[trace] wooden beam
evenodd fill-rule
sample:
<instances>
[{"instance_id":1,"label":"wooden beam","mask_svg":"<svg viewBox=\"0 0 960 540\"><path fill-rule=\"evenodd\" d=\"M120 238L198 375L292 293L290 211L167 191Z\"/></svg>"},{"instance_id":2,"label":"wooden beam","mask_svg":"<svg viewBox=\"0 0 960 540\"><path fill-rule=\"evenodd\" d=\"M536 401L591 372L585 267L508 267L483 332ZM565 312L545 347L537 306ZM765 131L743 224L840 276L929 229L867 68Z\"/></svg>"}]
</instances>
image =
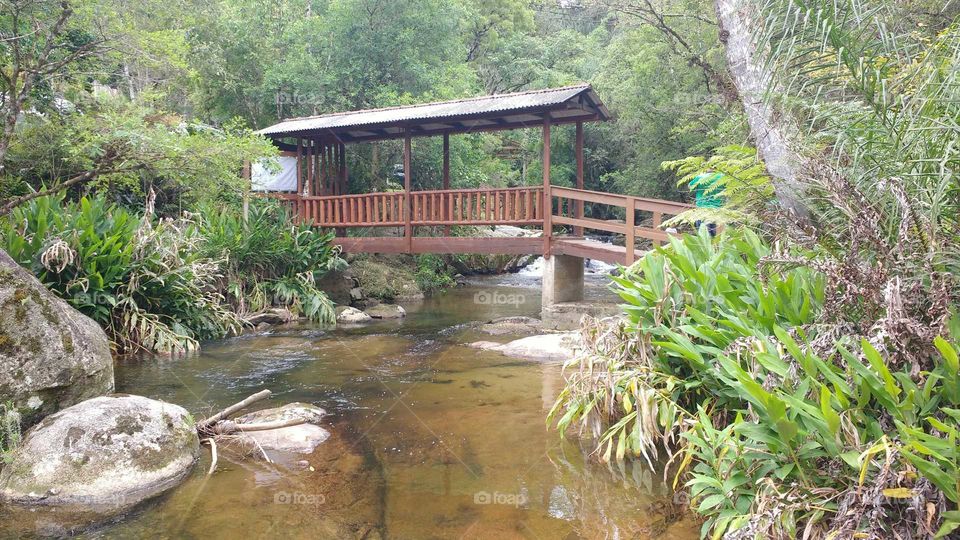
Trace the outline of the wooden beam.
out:
<instances>
[{"instance_id":1,"label":"wooden beam","mask_svg":"<svg viewBox=\"0 0 960 540\"><path fill-rule=\"evenodd\" d=\"M544 222L543 231L543 256L548 259L551 251L552 223L552 196L550 186L551 151L550 147L551 139L551 119L548 114L544 119L542 128L543 132L543 155L542 159L543 163L543 187L544 207L543 218Z\"/></svg>"},{"instance_id":2,"label":"wooden beam","mask_svg":"<svg viewBox=\"0 0 960 540\"><path fill-rule=\"evenodd\" d=\"M449 156L450 147L449 132L445 132L443 135L443 153L442 176L442 190L450 190L450 154ZM450 226L444 226L444 236L450 236Z\"/></svg>"},{"instance_id":3,"label":"wooden beam","mask_svg":"<svg viewBox=\"0 0 960 540\"><path fill-rule=\"evenodd\" d=\"M441 135L447 132L452 134L473 133L494 132L508 130L534 128L543 121L538 116L538 120L511 121L501 125L474 126L469 124L458 124L451 128L419 129L410 131L410 135L415 138ZM387 132L383 135L350 135L351 129L347 128L337 134L347 144L397 139L403 138L405 134ZM555 125L568 124L579 122L600 121L599 115L591 114L587 116L573 116L552 118L551 123ZM375 128L364 127L352 130L356 133L363 132L375 132Z\"/></svg>"},{"instance_id":4,"label":"wooden beam","mask_svg":"<svg viewBox=\"0 0 960 540\"><path fill-rule=\"evenodd\" d=\"M584 189L584 158L583 154L584 146L583 122L576 122L575 146L576 168L576 188L581 190ZM584 205L583 201L577 200L575 203L575 218L582 219L584 214ZM573 230L575 236L583 236L583 231L582 227L575 227Z\"/></svg>"},{"instance_id":5,"label":"wooden beam","mask_svg":"<svg viewBox=\"0 0 960 540\"><path fill-rule=\"evenodd\" d=\"M404 200L404 234L407 253L412 253L412 241L413 237L411 200L412 182L412 169L411 158L412 150L411 135L409 129L405 128L405 133L403 151L404 183L404 189L405 193Z\"/></svg>"}]
</instances>

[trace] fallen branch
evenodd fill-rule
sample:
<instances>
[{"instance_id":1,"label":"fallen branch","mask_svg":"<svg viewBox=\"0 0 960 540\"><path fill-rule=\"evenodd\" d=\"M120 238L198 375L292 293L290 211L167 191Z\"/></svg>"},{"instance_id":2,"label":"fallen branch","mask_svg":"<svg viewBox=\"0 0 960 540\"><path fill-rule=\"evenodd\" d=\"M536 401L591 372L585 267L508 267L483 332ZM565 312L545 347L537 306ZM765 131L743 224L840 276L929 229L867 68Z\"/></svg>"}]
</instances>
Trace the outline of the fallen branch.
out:
<instances>
[{"instance_id":1,"label":"fallen branch","mask_svg":"<svg viewBox=\"0 0 960 540\"><path fill-rule=\"evenodd\" d=\"M212 416L202 421L197 424L197 430L202 433L209 431L214 425L256 402L263 400L271 396L271 390L263 390L254 394L239 402L226 408Z\"/></svg>"},{"instance_id":2,"label":"fallen branch","mask_svg":"<svg viewBox=\"0 0 960 540\"><path fill-rule=\"evenodd\" d=\"M208 443L211 447L212 462L208 470L207 476L212 475L216 468L217 463L218 459L217 450L215 439L213 437L204 439L201 443Z\"/></svg>"},{"instance_id":3,"label":"fallen branch","mask_svg":"<svg viewBox=\"0 0 960 540\"><path fill-rule=\"evenodd\" d=\"M298 418L291 418L291 419L272 421L273 422L250 423L239 423L227 420L217 423L214 428L217 435L226 435L244 432L250 432L263 431L295 426L307 423L306 419Z\"/></svg>"}]
</instances>

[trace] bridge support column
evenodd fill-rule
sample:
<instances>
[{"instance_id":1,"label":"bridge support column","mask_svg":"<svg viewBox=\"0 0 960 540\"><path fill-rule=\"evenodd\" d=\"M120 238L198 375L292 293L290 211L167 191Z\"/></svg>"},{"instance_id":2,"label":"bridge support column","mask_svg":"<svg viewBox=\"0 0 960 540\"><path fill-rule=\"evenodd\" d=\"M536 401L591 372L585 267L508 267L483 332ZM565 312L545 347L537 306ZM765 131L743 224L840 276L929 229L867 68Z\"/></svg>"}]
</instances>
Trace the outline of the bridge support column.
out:
<instances>
[{"instance_id":1,"label":"bridge support column","mask_svg":"<svg viewBox=\"0 0 960 540\"><path fill-rule=\"evenodd\" d=\"M582 301L584 292L584 258L565 255L554 255L545 259L545 266L542 281L542 307L546 308L557 303Z\"/></svg>"}]
</instances>

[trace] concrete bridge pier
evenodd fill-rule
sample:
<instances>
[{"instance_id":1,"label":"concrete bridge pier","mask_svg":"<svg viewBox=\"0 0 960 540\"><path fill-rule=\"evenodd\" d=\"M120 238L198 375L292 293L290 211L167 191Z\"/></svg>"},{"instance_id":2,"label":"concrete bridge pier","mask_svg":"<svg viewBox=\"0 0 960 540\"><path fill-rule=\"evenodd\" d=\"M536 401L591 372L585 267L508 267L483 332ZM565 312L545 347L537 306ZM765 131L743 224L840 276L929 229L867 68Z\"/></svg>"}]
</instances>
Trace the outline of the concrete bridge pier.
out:
<instances>
[{"instance_id":1,"label":"concrete bridge pier","mask_svg":"<svg viewBox=\"0 0 960 540\"><path fill-rule=\"evenodd\" d=\"M558 303L573 302L581 302L584 297L584 258L567 255L553 255L546 259L542 282L542 308L546 309Z\"/></svg>"}]
</instances>

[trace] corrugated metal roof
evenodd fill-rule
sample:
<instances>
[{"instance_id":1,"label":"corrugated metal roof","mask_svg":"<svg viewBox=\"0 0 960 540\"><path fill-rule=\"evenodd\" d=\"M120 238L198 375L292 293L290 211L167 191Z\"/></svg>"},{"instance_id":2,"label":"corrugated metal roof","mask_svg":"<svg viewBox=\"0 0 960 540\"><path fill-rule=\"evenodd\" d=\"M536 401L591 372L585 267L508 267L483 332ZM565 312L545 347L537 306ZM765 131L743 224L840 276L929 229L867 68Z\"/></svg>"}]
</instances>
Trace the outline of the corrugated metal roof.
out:
<instances>
[{"instance_id":1,"label":"corrugated metal roof","mask_svg":"<svg viewBox=\"0 0 960 540\"><path fill-rule=\"evenodd\" d=\"M555 106L559 106L584 93L588 93L592 104L605 120L608 114L588 83L575 86L478 97L414 105L327 114L318 116L289 119L256 132L264 135L277 136L324 130L339 130L369 126L386 126L414 122L455 118L468 120L474 116L487 118L498 112L509 113L534 109L548 109Z\"/></svg>"}]
</instances>

